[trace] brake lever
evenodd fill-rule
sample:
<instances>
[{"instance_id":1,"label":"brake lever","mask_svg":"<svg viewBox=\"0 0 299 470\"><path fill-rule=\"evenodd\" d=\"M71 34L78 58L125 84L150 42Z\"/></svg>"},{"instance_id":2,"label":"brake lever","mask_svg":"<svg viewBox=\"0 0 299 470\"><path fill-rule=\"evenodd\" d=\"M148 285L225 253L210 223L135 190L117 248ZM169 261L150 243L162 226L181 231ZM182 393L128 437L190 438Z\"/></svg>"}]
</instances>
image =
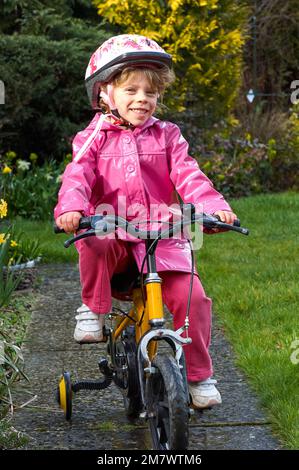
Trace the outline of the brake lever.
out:
<instances>
[{"instance_id":1,"label":"brake lever","mask_svg":"<svg viewBox=\"0 0 299 470\"><path fill-rule=\"evenodd\" d=\"M93 229L92 229L85 231L85 232L73 237L69 239L64 242L64 247L67 248L72 244L81 239L91 236L95 235L95 230Z\"/></svg>"}]
</instances>

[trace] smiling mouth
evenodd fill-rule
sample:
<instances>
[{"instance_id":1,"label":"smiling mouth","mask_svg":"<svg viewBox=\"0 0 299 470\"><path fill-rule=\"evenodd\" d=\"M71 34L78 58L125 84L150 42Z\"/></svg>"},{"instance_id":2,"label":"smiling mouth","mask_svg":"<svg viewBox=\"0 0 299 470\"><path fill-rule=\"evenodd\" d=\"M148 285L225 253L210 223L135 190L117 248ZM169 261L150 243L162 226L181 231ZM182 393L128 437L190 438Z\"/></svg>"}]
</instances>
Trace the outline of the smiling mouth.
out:
<instances>
[{"instance_id":1,"label":"smiling mouth","mask_svg":"<svg viewBox=\"0 0 299 470\"><path fill-rule=\"evenodd\" d=\"M138 114L145 114L149 111L145 109L134 108L130 108L130 112L131 111Z\"/></svg>"}]
</instances>

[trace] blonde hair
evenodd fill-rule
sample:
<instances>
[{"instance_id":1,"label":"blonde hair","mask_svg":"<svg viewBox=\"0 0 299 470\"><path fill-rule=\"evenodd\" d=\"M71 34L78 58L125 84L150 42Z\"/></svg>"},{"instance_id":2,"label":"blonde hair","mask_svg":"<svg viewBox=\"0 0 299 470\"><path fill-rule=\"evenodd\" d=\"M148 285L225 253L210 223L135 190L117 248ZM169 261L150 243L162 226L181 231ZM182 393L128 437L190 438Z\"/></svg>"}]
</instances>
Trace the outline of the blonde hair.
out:
<instances>
[{"instance_id":1,"label":"blonde hair","mask_svg":"<svg viewBox=\"0 0 299 470\"><path fill-rule=\"evenodd\" d=\"M142 73L149 83L154 92L158 92L161 103L165 91L175 80L175 75L173 71L167 67L163 67L159 69L154 69L146 67L138 67L130 66L121 71L111 82L112 85L117 87L121 85L127 81L131 77L135 74ZM109 106L99 97L99 103L100 107L105 113L110 111ZM105 90L105 86L101 87Z\"/></svg>"}]
</instances>

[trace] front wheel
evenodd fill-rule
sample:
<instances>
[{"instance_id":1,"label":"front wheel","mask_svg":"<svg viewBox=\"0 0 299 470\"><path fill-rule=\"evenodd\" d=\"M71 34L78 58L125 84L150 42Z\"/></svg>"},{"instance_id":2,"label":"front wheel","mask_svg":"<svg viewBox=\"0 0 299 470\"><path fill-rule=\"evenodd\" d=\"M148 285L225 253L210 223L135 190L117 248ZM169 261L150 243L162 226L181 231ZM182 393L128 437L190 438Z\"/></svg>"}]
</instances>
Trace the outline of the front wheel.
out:
<instances>
[{"instance_id":1,"label":"front wheel","mask_svg":"<svg viewBox=\"0 0 299 470\"><path fill-rule=\"evenodd\" d=\"M159 355L151 362L155 372L148 377L146 381L145 398L148 418L153 445L154 450L166 450L171 449L176 450L186 450L188 446L189 428L188 430L189 413L188 396L186 392L186 386L184 376L174 357L165 355Z\"/></svg>"}]
</instances>

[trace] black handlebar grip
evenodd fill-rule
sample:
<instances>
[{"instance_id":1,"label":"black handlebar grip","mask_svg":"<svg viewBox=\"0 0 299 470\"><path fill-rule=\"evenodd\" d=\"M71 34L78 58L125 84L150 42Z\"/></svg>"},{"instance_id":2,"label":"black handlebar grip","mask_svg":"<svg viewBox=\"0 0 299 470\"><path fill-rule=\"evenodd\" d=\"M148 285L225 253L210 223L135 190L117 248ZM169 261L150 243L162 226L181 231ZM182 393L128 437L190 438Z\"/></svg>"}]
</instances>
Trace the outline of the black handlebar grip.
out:
<instances>
[{"instance_id":1,"label":"black handlebar grip","mask_svg":"<svg viewBox=\"0 0 299 470\"><path fill-rule=\"evenodd\" d=\"M87 216L88 217L81 217L80 222L79 220L79 225L78 229L85 229L85 228L89 229L91 226L91 217Z\"/></svg>"},{"instance_id":2,"label":"black handlebar grip","mask_svg":"<svg viewBox=\"0 0 299 470\"><path fill-rule=\"evenodd\" d=\"M65 233L63 229L59 228L56 223L55 221L53 225L54 233L56 234L61 233Z\"/></svg>"},{"instance_id":3,"label":"black handlebar grip","mask_svg":"<svg viewBox=\"0 0 299 470\"><path fill-rule=\"evenodd\" d=\"M236 227L240 227L241 225L241 223L239 219L235 219L232 225ZM212 216L216 218L221 222L220 216L219 215L215 215L215 214Z\"/></svg>"}]
</instances>

